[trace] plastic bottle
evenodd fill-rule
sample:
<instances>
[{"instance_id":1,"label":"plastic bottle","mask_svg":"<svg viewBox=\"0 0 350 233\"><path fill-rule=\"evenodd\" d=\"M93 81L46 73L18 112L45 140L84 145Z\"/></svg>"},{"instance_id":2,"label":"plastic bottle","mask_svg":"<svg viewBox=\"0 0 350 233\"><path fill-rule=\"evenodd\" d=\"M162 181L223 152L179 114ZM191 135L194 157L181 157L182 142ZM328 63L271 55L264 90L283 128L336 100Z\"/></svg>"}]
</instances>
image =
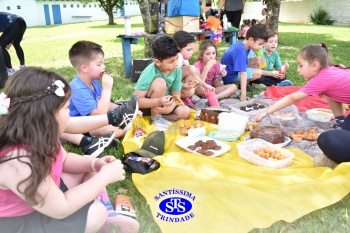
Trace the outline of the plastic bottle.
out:
<instances>
[{"instance_id":1,"label":"plastic bottle","mask_svg":"<svg viewBox=\"0 0 350 233\"><path fill-rule=\"evenodd\" d=\"M124 19L124 26L125 34L126 36L130 36L131 34L131 25L130 16L125 16Z\"/></svg>"},{"instance_id":2,"label":"plastic bottle","mask_svg":"<svg viewBox=\"0 0 350 233\"><path fill-rule=\"evenodd\" d=\"M220 103L219 103L216 95L214 91L209 91L211 90L207 89L205 91L206 98L208 99L209 106L220 106Z\"/></svg>"},{"instance_id":3,"label":"plastic bottle","mask_svg":"<svg viewBox=\"0 0 350 233\"><path fill-rule=\"evenodd\" d=\"M226 14L224 14L223 17L223 29L226 30L228 29L228 20Z\"/></svg>"}]
</instances>

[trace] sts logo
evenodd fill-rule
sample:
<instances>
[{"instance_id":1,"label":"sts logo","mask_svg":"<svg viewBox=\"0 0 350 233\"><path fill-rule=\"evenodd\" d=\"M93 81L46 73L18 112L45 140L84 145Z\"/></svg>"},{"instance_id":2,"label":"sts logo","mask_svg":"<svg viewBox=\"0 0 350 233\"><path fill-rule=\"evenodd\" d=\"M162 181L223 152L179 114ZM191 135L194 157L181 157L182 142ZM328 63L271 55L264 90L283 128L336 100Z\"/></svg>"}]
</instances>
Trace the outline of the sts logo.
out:
<instances>
[{"instance_id":1,"label":"sts logo","mask_svg":"<svg viewBox=\"0 0 350 233\"><path fill-rule=\"evenodd\" d=\"M158 194L158 195L154 197L156 201L160 201L159 206L160 211L156 213L156 217L163 221L170 222L181 222L188 221L196 216L191 212L193 204L191 203L195 201L195 196L191 193L183 190L175 189L171 189L162 192Z\"/></svg>"}]
</instances>

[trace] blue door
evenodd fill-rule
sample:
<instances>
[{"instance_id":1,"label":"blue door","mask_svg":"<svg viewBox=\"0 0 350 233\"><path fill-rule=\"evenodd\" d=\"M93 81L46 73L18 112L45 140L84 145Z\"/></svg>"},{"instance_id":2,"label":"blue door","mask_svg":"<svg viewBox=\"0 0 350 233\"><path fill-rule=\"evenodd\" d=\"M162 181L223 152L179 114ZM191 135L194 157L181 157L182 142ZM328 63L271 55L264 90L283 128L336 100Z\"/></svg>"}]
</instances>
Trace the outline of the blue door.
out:
<instances>
[{"instance_id":1,"label":"blue door","mask_svg":"<svg viewBox=\"0 0 350 233\"><path fill-rule=\"evenodd\" d=\"M44 8L45 20L46 25L51 25L50 14L49 10L49 6L46 4L44 4Z\"/></svg>"},{"instance_id":2,"label":"blue door","mask_svg":"<svg viewBox=\"0 0 350 233\"><path fill-rule=\"evenodd\" d=\"M61 14L60 9L60 5L52 5L52 9L53 17L54 24L62 24Z\"/></svg>"}]
</instances>

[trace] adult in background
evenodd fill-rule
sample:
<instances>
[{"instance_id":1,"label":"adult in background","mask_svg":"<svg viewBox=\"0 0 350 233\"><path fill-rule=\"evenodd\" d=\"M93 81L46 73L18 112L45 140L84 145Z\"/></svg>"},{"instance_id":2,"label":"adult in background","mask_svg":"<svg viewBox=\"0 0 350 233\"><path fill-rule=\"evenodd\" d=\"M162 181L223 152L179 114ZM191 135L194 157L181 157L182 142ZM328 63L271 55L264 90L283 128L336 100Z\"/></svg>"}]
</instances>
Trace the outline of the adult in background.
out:
<instances>
[{"instance_id":1,"label":"adult in background","mask_svg":"<svg viewBox=\"0 0 350 233\"><path fill-rule=\"evenodd\" d=\"M241 19L241 15L245 12L244 11L245 0L220 0L219 9L219 15L221 15L221 11L224 6L224 13L226 14L228 21L232 23L230 24L238 29L239 29Z\"/></svg>"},{"instance_id":2,"label":"adult in background","mask_svg":"<svg viewBox=\"0 0 350 233\"><path fill-rule=\"evenodd\" d=\"M20 68L25 66L24 52L20 44L23 38L23 36L26 30L26 24L25 20L21 17L17 15L4 12L0 12L0 32L3 32L0 38L0 44L3 54L5 62L7 69L8 75L12 75L15 71L12 66L11 62L11 58L6 48L8 46L12 44L16 51L17 56L20 62Z\"/></svg>"}]
</instances>

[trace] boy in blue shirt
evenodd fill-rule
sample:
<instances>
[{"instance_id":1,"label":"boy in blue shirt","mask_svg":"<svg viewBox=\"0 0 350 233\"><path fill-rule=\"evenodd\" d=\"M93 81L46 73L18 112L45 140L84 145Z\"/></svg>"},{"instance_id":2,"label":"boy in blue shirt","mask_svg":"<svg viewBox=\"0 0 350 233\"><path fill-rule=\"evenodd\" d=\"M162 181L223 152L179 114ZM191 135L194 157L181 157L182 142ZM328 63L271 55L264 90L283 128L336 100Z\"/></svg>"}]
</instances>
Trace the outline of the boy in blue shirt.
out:
<instances>
[{"instance_id":1,"label":"boy in blue shirt","mask_svg":"<svg viewBox=\"0 0 350 233\"><path fill-rule=\"evenodd\" d=\"M138 102L136 97L132 97L130 101L119 107L116 104L111 102L111 94L113 86L113 78L105 74L104 53L100 45L89 41L78 41L73 45L69 51L69 58L71 63L76 70L77 74L70 83L72 90L69 107L71 117L107 114L109 122L109 125L87 132L88 135L70 134L62 134L64 139L82 147L84 153L89 154L95 157L102 153L104 148L106 147L116 138L123 136L129 130L138 111ZM102 82L102 88L99 82L100 78ZM119 140L114 140L117 144ZM98 137L90 137L92 136L100 136Z\"/></svg>"},{"instance_id":2,"label":"boy in blue shirt","mask_svg":"<svg viewBox=\"0 0 350 233\"><path fill-rule=\"evenodd\" d=\"M263 47L269 37L264 25L254 25L247 31L246 38L241 42L233 44L225 51L222 57L221 63L226 65L227 75L223 79L224 84L240 83L241 88L241 92L240 101L247 101L246 92L250 86L247 82L254 81L260 77L257 75L253 75L249 78L247 75L247 67L258 67L261 60L261 57L252 57L247 59L251 49L255 52L259 50Z\"/></svg>"},{"instance_id":3,"label":"boy in blue shirt","mask_svg":"<svg viewBox=\"0 0 350 233\"><path fill-rule=\"evenodd\" d=\"M140 109L143 113L143 115L154 116L161 114L164 118L180 120L181 119L188 119L190 116L190 108L184 105L180 98L182 83L182 72L180 67L178 67L178 57L179 49L174 39L168 36L159 37L153 44L152 49L154 57L154 62L148 66L146 68L141 74L139 79L136 84L134 90L134 95L138 97Z\"/></svg>"}]
</instances>

